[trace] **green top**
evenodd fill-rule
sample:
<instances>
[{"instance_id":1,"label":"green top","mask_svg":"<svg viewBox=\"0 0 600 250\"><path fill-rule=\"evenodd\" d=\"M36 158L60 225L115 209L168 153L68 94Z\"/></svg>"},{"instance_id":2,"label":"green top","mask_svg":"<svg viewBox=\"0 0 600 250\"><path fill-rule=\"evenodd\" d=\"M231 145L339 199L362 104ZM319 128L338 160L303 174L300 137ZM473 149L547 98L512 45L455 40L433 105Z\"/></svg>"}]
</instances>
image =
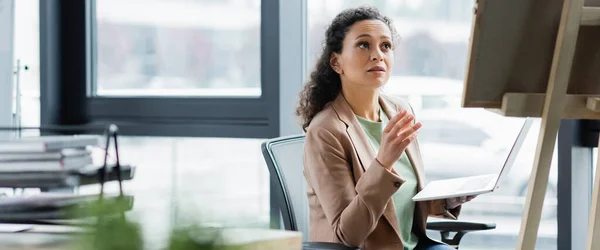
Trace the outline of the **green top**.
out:
<instances>
[{"instance_id":1,"label":"green top","mask_svg":"<svg viewBox=\"0 0 600 250\"><path fill-rule=\"evenodd\" d=\"M406 180L392 197L395 206L399 224L401 239L404 246L404 250L410 250L414 249L418 242L418 237L412 232L415 204L411 198L416 194L417 188L417 178L415 174L411 163L405 151L393 167L393 168L401 178ZM359 116L356 116L361 126L368 136L368 137L375 152L378 152L381 142L383 130L389 121L389 120L381 108L380 111L380 122L373 122Z\"/></svg>"}]
</instances>

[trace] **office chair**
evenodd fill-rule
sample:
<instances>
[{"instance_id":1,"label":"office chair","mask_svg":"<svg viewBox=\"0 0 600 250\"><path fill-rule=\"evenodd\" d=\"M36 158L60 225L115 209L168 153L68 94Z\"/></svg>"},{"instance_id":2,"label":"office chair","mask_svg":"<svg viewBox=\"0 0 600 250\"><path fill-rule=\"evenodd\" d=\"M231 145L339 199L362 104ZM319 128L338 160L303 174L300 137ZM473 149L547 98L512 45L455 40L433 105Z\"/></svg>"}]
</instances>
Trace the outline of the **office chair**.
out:
<instances>
[{"instance_id":1,"label":"office chair","mask_svg":"<svg viewBox=\"0 0 600 250\"><path fill-rule=\"evenodd\" d=\"M303 157L304 135L295 135L291 136L280 137L264 141L261 145L262 153L270 173L271 201L271 220L278 220L270 223L275 224L279 224L281 218L285 230L300 231L303 236L303 250L331 249L347 250L359 248L351 248L338 243L311 242L307 241L309 229L309 214L308 199L306 193L306 182L303 175ZM493 229L496 227L495 223L480 223L460 221L437 221L433 222L428 222L426 228L430 230L438 231L441 235L441 241L457 249L461 239L467 232ZM455 233L454 237L450 237L450 233ZM287 178L287 176L293 176L297 178Z\"/></svg>"}]
</instances>

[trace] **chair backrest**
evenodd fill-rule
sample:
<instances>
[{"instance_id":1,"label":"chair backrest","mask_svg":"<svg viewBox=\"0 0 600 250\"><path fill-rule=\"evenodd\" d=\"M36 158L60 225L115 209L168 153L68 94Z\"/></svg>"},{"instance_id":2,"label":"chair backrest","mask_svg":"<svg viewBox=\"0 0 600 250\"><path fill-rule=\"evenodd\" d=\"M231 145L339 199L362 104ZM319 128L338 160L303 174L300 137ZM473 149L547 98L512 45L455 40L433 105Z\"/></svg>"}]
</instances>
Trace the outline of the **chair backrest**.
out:
<instances>
[{"instance_id":1,"label":"chair backrest","mask_svg":"<svg viewBox=\"0 0 600 250\"><path fill-rule=\"evenodd\" d=\"M309 226L309 212L308 201L306 193L306 182L303 173L303 159L304 135L295 135L291 136L281 137L268 140L261 144L262 153L270 172L271 192L275 194L281 213L285 230L301 231L305 242L308 238Z\"/></svg>"}]
</instances>

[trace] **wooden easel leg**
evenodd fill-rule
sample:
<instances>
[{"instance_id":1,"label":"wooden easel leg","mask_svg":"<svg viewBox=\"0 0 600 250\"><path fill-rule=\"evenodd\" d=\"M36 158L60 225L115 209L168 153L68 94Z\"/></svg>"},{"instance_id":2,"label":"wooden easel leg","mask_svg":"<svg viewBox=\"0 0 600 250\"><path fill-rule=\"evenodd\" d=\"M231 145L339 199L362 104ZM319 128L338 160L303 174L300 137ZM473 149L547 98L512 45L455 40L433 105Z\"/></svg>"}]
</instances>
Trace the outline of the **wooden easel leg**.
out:
<instances>
[{"instance_id":1,"label":"wooden easel leg","mask_svg":"<svg viewBox=\"0 0 600 250\"><path fill-rule=\"evenodd\" d=\"M586 250L596 250L600 249L600 193L600 137L599 140L599 148L597 157L597 161L595 173L594 187L593 189L591 206L589 219L587 241Z\"/></svg>"},{"instance_id":2,"label":"wooden easel leg","mask_svg":"<svg viewBox=\"0 0 600 250\"><path fill-rule=\"evenodd\" d=\"M554 52L552 65L545 99L540 132L536 150L535 159L528 187L527 199L523 216L517 249L522 250L534 250L546 191L551 163L563 109L564 109L568 84L574 55L580 23L581 13L583 9L583 0L564 0L561 18Z\"/></svg>"}]
</instances>

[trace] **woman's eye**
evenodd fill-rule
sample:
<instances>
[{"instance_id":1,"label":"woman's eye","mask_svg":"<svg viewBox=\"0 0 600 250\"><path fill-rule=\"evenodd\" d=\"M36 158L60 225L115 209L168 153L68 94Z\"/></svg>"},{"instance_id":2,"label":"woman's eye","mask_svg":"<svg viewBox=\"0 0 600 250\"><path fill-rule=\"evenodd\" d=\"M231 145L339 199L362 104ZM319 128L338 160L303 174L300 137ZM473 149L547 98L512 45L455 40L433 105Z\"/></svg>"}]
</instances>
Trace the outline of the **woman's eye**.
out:
<instances>
[{"instance_id":1,"label":"woman's eye","mask_svg":"<svg viewBox=\"0 0 600 250\"><path fill-rule=\"evenodd\" d=\"M392 49L392 45L387 43L382 46L386 49Z\"/></svg>"},{"instance_id":2,"label":"woman's eye","mask_svg":"<svg viewBox=\"0 0 600 250\"><path fill-rule=\"evenodd\" d=\"M368 43L364 42L362 42L358 44L359 49L360 48L364 48L362 49L368 48Z\"/></svg>"}]
</instances>

